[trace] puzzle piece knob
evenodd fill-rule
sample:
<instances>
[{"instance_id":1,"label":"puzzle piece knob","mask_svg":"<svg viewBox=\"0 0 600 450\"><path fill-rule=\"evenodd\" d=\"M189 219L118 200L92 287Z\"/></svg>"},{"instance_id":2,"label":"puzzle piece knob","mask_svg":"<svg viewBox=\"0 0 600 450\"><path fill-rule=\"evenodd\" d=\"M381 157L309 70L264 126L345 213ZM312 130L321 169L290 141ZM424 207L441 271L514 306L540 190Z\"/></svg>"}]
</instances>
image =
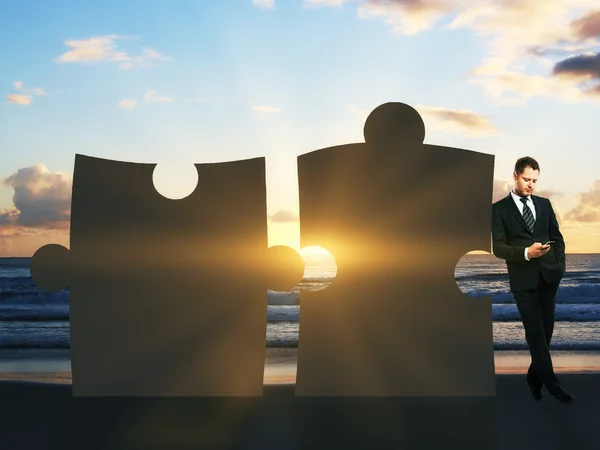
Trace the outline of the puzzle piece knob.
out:
<instances>
[{"instance_id":1,"label":"puzzle piece knob","mask_svg":"<svg viewBox=\"0 0 600 450\"><path fill-rule=\"evenodd\" d=\"M269 247L267 251L267 287L272 290L279 291L288 291L295 287L302 279L304 275L305 265L303 258L297 251L289 247L280 245Z\"/></svg>"},{"instance_id":2,"label":"puzzle piece knob","mask_svg":"<svg viewBox=\"0 0 600 450\"><path fill-rule=\"evenodd\" d=\"M389 102L381 105L374 109L367 118L365 122L364 131L365 142L372 145L376 148L381 145L397 144L406 147L423 144L425 136L425 127L424 122L419 113L413 108L407 104L396 102Z\"/></svg>"},{"instance_id":3,"label":"puzzle piece knob","mask_svg":"<svg viewBox=\"0 0 600 450\"><path fill-rule=\"evenodd\" d=\"M67 287L69 283L69 269L70 251L66 248L60 245L54 244L50 244L42 247L36 251L31 260L30 268L31 276L36 285L45 290L52 292L57 292Z\"/></svg>"}]
</instances>

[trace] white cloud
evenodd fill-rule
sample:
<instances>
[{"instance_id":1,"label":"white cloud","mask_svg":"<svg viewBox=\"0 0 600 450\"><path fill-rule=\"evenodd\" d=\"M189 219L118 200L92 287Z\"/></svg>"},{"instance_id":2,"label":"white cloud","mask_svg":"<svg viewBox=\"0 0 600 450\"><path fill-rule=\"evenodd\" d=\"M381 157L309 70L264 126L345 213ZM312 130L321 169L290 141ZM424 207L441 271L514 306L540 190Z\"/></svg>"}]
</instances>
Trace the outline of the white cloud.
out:
<instances>
[{"instance_id":1,"label":"white cloud","mask_svg":"<svg viewBox=\"0 0 600 450\"><path fill-rule=\"evenodd\" d=\"M253 110L260 113L272 113L281 112L281 109L277 107L262 105L257 105L250 108Z\"/></svg>"},{"instance_id":2,"label":"white cloud","mask_svg":"<svg viewBox=\"0 0 600 450\"><path fill-rule=\"evenodd\" d=\"M17 104L22 105L27 105L31 104L31 96L27 95L17 94L7 94L5 99L7 103Z\"/></svg>"},{"instance_id":3,"label":"white cloud","mask_svg":"<svg viewBox=\"0 0 600 450\"><path fill-rule=\"evenodd\" d=\"M361 4L358 10L359 17L366 19L374 17L379 18L383 18L386 23L392 27L393 32L401 34L415 34L428 29L446 14L454 9L456 2L449 0L367 0Z\"/></svg>"},{"instance_id":4,"label":"white cloud","mask_svg":"<svg viewBox=\"0 0 600 450\"><path fill-rule=\"evenodd\" d=\"M158 96L156 91L152 90L148 90L144 95L144 101L146 102L153 103L157 103L172 102L174 99L170 97L164 97Z\"/></svg>"},{"instance_id":5,"label":"white cloud","mask_svg":"<svg viewBox=\"0 0 600 450\"><path fill-rule=\"evenodd\" d=\"M540 96L557 98L567 102L587 99L593 100L594 96L588 94L588 86L584 86L566 77L555 77L552 70L561 60L578 52L587 52L600 46L598 39L591 37L582 38L580 27L575 26L582 17L587 17L592 9L597 6L597 1L579 0L536 0L505 2L501 4L490 0L483 0L467 10L462 10L447 28L451 29L468 28L480 36L488 39L488 57L472 73L473 77L472 82L483 86L488 94L500 104L521 104L531 97ZM589 33L589 26L584 30Z\"/></svg>"},{"instance_id":6,"label":"white cloud","mask_svg":"<svg viewBox=\"0 0 600 450\"><path fill-rule=\"evenodd\" d=\"M472 83L480 85L497 103L509 105L520 104L535 96L553 97L565 101L600 100L600 76L593 76L595 72L589 69L586 79L577 80L572 77L556 76L554 68L567 58L579 56L581 60L586 53L594 55L600 53L600 13L597 0L463 0L459 2L452 0L358 0L357 14L360 19L382 19L395 34L413 35L431 28L444 19L450 22L441 29L449 32L460 29L467 29L474 33L486 50L486 56L470 74ZM305 0L305 5L337 7L347 2L341 0Z\"/></svg>"},{"instance_id":7,"label":"white cloud","mask_svg":"<svg viewBox=\"0 0 600 450\"><path fill-rule=\"evenodd\" d=\"M142 102L147 103L164 103L173 102L174 100L172 97L160 96L158 94L155 90L149 90L144 94ZM135 99L127 98L128 99L123 99L116 103L118 107L124 109L131 110L135 108L139 105L139 101Z\"/></svg>"},{"instance_id":8,"label":"white cloud","mask_svg":"<svg viewBox=\"0 0 600 450\"><path fill-rule=\"evenodd\" d=\"M134 109L137 105L138 101L134 99L124 99L117 102L117 106L120 108L130 110Z\"/></svg>"},{"instance_id":9,"label":"white cloud","mask_svg":"<svg viewBox=\"0 0 600 450\"><path fill-rule=\"evenodd\" d=\"M150 48L142 48L140 55L133 56L117 48L116 41L125 38L117 35L104 35L81 40L68 40L64 44L71 49L54 59L56 63L83 63L108 62L118 63L118 67L122 70L130 70L136 68L148 68L152 67L155 61L167 61L169 58Z\"/></svg>"},{"instance_id":10,"label":"white cloud","mask_svg":"<svg viewBox=\"0 0 600 450\"><path fill-rule=\"evenodd\" d=\"M13 83L13 87L16 92L17 93L7 94L4 100L8 103L23 105L30 105L33 100L33 96L46 96L47 94L43 88L25 88L23 81L17 81Z\"/></svg>"},{"instance_id":11,"label":"white cloud","mask_svg":"<svg viewBox=\"0 0 600 450\"><path fill-rule=\"evenodd\" d=\"M16 226L40 228L63 229L67 227L70 216L72 181L67 175L57 172L50 172L42 163L31 167L20 169L14 174L7 178L0 180L5 185L14 188L13 202L15 207L0 211L0 226Z\"/></svg>"},{"instance_id":12,"label":"white cloud","mask_svg":"<svg viewBox=\"0 0 600 450\"><path fill-rule=\"evenodd\" d=\"M274 9L275 5L275 0L253 0L253 5L254 5L261 9Z\"/></svg>"},{"instance_id":13,"label":"white cloud","mask_svg":"<svg viewBox=\"0 0 600 450\"><path fill-rule=\"evenodd\" d=\"M600 222L600 179L595 181L594 185L588 192L577 195L578 203L572 210L564 215L567 220L579 222Z\"/></svg>"},{"instance_id":14,"label":"white cloud","mask_svg":"<svg viewBox=\"0 0 600 450\"><path fill-rule=\"evenodd\" d=\"M304 6L309 8L328 7L334 7L338 8L343 6L343 4L353 0L304 0Z\"/></svg>"}]
</instances>

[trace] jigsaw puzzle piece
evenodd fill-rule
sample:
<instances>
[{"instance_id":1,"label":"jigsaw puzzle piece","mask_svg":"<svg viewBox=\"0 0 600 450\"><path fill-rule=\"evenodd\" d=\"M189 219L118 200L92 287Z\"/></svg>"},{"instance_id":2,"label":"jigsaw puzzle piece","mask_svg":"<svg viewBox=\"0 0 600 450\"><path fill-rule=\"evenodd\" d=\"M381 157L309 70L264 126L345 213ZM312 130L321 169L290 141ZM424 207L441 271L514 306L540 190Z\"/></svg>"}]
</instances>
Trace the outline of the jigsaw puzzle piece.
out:
<instances>
[{"instance_id":1,"label":"jigsaw puzzle piece","mask_svg":"<svg viewBox=\"0 0 600 450\"><path fill-rule=\"evenodd\" d=\"M336 146L311 152L298 157L301 246L322 246L335 256L338 269L336 278L328 288L315 292L301 290L298 361L296 396L495 396L495 380L490 298L471 300L458 289L454 276L456 262L471 249L490 249L491 209L494 156L467 150L423 144L425 129L422 119L412 107L401 103L386 103L373 110L365 124L364 133L366 142Z\"/></svg>"},{"instance_id":2,"label":"jigsaw puzzle piece","mask_svg":"<svg viewBox=\"0 0 600 450\"><path fill-rule=\"evenodd\" d=\"M155 165L113 161L77 154L75 161L72 203L70 253L52 246L42 247L32 258L34 282L53 289L70 285L71 357L74 396L262 396L266 340L267 292L268 284L289 290L301 280L304 269L303 260L294 250L280 247L268 248L265 173L265 158L210 164L197 164L198 184L193 194L178 200L166 199L157 192L152 181ZM66 261L67 275L54 265L55 258Z\"/></svg>"},{"instance_id":3,"label":"jigsaw puzzle piece","mask_svg":"<svg viewBox=\"0 0 600 450\"><path fill-rule=\"evenodd\" d=\"M70 275L72 268L70 262L70 251L66 248L60 245L54 244L50 244L42 247L36 251L31 260L30 265L30 270L31 276L35 283L41 288L50 292L57 292L68 287Z\"/></svg>"}]
</instances>

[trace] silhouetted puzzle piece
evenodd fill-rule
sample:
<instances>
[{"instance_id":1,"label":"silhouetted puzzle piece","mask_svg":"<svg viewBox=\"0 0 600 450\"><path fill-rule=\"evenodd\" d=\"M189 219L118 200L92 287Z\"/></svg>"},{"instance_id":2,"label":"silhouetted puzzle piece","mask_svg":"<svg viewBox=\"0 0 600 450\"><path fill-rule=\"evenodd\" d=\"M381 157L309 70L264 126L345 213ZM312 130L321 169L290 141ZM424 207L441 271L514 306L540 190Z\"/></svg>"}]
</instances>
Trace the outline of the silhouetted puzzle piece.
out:
<instances>
[{"instance_id":1,"label":"silhouetted puzzle piece","mask_svg":"<svg viewBox=\"0 0 600 450\"><path fill-rule=\"evenodd\" d=\"M422 119L414 109L402 103L386 103L375 109L366 120L364 132L366 142L332 147L311 152L298 157L301 246L322 246L333 254L337 263L337 277L325 290L301 291L298 364L296 396L495 396L495 378L491 308L491 297L472 299L462 293L457 286L454 275L456 263L469 251L490 249L490 238L494 156L467 150L423 144L425 129Z\"/></svg>"},{"instance_id":2,"label":"silhouetted puzzle piece","mask_svg":"<svg viewBox=\"0 0 600 450\"><path fill-rule=\"evenodd\" d=\"M195 191L186 198L175 200L164 198L154 189L152 177L156 165L120 162L76 155L72 197L70 251L57 245L44 246L37 251L31 262L32 277L43 289L56 290L70 286L71 359L74 396L262 396L266 341L267 289L290 289L301 280L304 270L303 260L295 250L281 246L268 248L265 173L265 158L222 163L196 165L199 181Z\"/></svg>"}]
</instances>

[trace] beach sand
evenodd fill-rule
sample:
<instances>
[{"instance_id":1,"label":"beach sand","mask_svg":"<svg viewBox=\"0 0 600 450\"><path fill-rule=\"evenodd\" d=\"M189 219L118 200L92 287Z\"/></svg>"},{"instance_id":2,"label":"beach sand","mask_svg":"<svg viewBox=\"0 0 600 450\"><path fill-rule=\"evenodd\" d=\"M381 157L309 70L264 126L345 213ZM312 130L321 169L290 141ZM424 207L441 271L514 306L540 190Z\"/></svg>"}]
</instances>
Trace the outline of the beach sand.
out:
<instances>
[{"instance_id":1,"label":"beach sand","mask_svg":"<svg viewBox=\"0 0 600 450\"><path fill-rule=\"evenodd\" d=\"M70 370L43 371L45 367L62 368L66 361L49 361L45 364L0 362L0 446L1 450L92 449L271 449L352 450L356 449L515 450L597 450L600 446L600 354L588 352L552 352L555 366L562 382L577 398L572 405L562 405L546 393L541 402L534 402L528 393L524 376L529 360L526 352L496 352L497 396L492 398L295 398L294 393L296 349L269 349L266 363L264 395L259 398L72 398ZM17 370L24 366L31 370Z\"/></svg>"}]
</instances>

